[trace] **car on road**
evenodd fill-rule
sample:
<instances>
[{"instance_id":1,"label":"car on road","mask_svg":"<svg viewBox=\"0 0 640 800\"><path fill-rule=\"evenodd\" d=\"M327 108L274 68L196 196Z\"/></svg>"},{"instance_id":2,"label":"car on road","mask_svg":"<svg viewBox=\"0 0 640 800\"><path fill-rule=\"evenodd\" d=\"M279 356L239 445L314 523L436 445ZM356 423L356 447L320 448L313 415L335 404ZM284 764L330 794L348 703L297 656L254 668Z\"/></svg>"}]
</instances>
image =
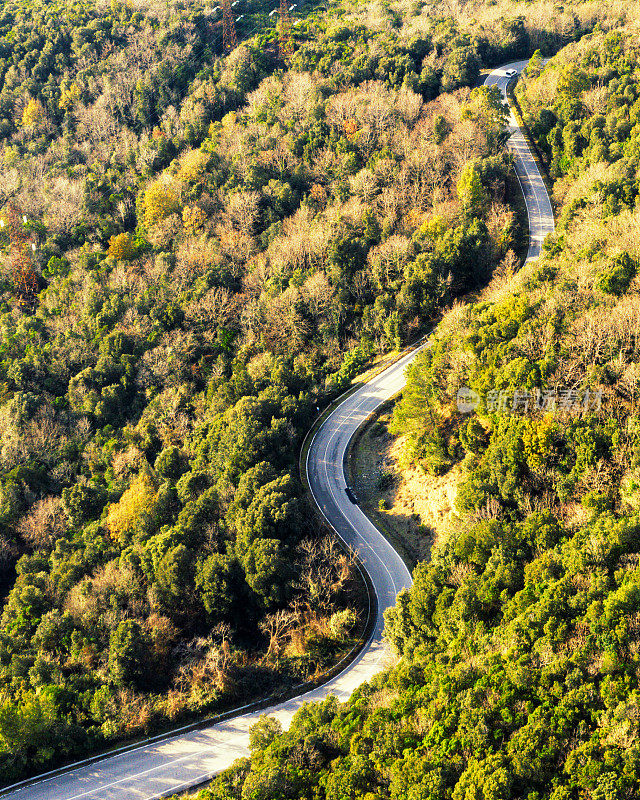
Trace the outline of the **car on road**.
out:
<instances>
[{"instance_id":1,"label":"car on road","mask_svg":"<svg viewBox=\"0 0 640 800\"><path fill-rule=\"evenodd\" d=\"M518 73L516 69L508 69L505 73L505 75L509 78L515 77Z\"/></svg>"},{"instance_id":2,"label":"car on road","mask_svg":"<svg viewBox=\"0 0 640 800\"><path fill-rule=\"evenodd\" d=\"M356 495L353 491L348 485L345 490L346 494L350 501L354 504L358 504L359 501Z\"/></svg>"}]
</instances>

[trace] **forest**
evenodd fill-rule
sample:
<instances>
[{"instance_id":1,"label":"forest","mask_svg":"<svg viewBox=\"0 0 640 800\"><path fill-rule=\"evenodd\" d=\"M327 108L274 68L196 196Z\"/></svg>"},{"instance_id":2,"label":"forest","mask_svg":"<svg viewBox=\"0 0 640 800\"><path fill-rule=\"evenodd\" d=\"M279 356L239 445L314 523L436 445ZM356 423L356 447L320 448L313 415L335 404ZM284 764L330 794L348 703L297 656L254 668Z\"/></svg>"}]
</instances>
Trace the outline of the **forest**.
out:
<instances>
[{"instance_id":1,"label":"forest","mask_svg":"<svg viewBox=\"0 0 640 800\"><path fill-rule=\"evenodd\" d=\"M251 758L240 760L199 795L201 800L291 798L310 800L608 800L637 797L640 789L639 695L640 655L640 428L637 409L640 288L640 232L638 204L640 167L640 51L636 13L629 5L604 3L599 24L549 52L530 39L531 62L515 91L515 101L547 174L558 215L556 233L546 241L541 259L518 270L516 260L494 262L489 284L448 305L435 328L432 343L411 365L404 394L393 410L392 430L406 437L407 458L430 476L456 476L456 502L449 529L415 570L413 585L387 614L385 635L398 661L340 705L334 698L302 708L286 733L267 717L253 728ZM459 411L457 391L474 392L479 404L470 414ZM528 19L538 21L543 10L532 5Z\"/></svg>"},{"instance_id":2,"label":"forest","mask_svg":"<svg viewBox=\"0 0 640 800\"><path fill-rule=\"evenodd\" d=\"M281 55L273 19L248 5L235 50L222 53L219 24L211 6L41 3L15 0L0 10L0 497L0 776L5 783L128 739L314 680L352 648L362 631L363 591L350 556L314 524L296 468L300 445L318 409L342 392L370 359L410 342L458 297L484 286L496 264L514 265L526 231L512 204L515 187L504 145L505 111L496 93L478 86L481 69L537 47L552 50L594 28L595 13L552 15L542 20L453 18L440 9L421 15L381 5L379 18L348 3L302 11L287 57Z\"/></svg>"},{"instance_id":3,"label":"forest","mask_svg":"<svg viewBox=\"0 0 640 800\"><path fill-rule=\"evenodd\" d=\"M0 740L0 777L5 783L124 740L313 680L351 649L361 630L362 592L351 558L314 524L296 468L301 443L314 418L374 357L406 345L439 319L435 346L414 366L395 424L410 434L412 458L434 474L465 465L459 492L459 530L415 574L416 584L388 617L387 637L403 660L341 707L332 701L303 709L286 735L267 720L253 733L254 755L211 786L206 797L377 798L630 797L637 780L636 576L639 431L635 418L637 324L638 52L630 7L620 2L603 22L600 3L489 2L453 12L451 5L341 2L302 7L284 58L273 17L247 1L235 50L223 53L217 12L207 3L9 2L0 8ZM548 169L563 216L540 264L516 274L526 230L505 142L505 111L496 92L481 87L482 69L538 53L517 92L519 107ZM483 406L470 418L455 417L454 394L463 383L480 393L557 385L602 392L603 413L494 415Z\"/></svg>"}]
</instances>

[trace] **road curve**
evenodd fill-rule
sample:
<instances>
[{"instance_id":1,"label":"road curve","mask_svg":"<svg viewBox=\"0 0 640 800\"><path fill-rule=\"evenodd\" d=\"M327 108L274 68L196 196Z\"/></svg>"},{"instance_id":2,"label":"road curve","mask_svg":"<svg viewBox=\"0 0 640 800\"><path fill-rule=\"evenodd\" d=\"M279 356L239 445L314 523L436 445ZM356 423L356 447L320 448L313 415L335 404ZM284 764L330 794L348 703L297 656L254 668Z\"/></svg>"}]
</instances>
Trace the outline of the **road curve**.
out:
<instances>
[{"instance_id":1,"label":"road curve","mask_svg":"<svg viewBox=\"0 0 640 800\"><path fill-rule=\"evenodd\" d=\"M525 198L529 222L529 247L525 262L526 263L539 257L546 236L554 231L555 227L553 209L544 181L524 135L511 109L508 125L510 136L507 145L514 157L514 166ZM526 67L528 60L510 63L494 70L486 77L485 86L497 85L502 92L503 100L507 100L507 87L513 76L507 75L512 69L519 73Z\"/></svg>"},{"instance_id":2,"label":"road curve","mask_svg":"<svg viewBox=\"0 0 640 800\"><path fill-rule=\"evenodd\" d=\"M403 388L406 368L419 352L419 348L408 353L345 399L326 419L313 437L305 464L312 493L321 512L339 536L356 551L369 575L377 600L375 622L370 638L358 656L340 674L318 689L259 712L243 713L204 729L177 733L168 738L147 741L138 747L117 752L98 761L79 762L66 771L54 773L26 785L7 788L2 795L9 800L153 800L199 784L230 765L235 759L248 754L249 729L262 712L274 715L287 727L292 717L304 702L320 700L332 694L345 701L358 686L384 668L386 654L382 637L385 609L394 604L398 591L411 585L411 577L402 559L356 504L350 502L345 492L344 458L349 442L360 424L376 408ZM553 230L553 215L546 189L525 140L512 117L509 146L514 152L516 169L522 183L530 219L531 244L527 260L535 258L547 233ZM487 85L497 83L504 92L509 79L504 72L509 69L521 70L527 62L518 62L493 71L487 78Z\"/></svg>"}]
</instances>

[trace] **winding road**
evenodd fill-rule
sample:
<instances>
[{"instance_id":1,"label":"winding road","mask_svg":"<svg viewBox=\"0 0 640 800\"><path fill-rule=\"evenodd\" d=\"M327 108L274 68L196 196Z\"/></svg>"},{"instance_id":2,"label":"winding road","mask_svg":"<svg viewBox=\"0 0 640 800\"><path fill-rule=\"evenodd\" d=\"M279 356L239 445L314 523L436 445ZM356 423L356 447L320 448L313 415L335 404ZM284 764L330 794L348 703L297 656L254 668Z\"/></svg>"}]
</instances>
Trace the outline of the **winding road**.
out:
<instances>
[{"instance_id":1,"label":"winding road","mask_svg":"<svg viewBox=\"0 0 640 800\"><path fill-rule=\"evenodd\" d=\"M514 167L525 198L529 222L530 241L525 263L539 257L546 236L554 231L555 227L553 209L544 181L524 135L511 110L508 125L510 136L507 146L514 156ZM505 73L515 70L519 74L529 62L525 60L506 65L491 72L484 81L486 86L497 85L505 101L508 84L513 78Z\"/></svg>"},{"instance_id":2,"label":"winding road","mask_svg":"<svg viewBox=\"0 0 640 800\"><path fill-rule=\"evenodd\" d=\"M154 800L202 783L240 757L248 754L249 729L262 712L274 715L287 727L292 717L304 702L323 699L332 694L345 701L356 687L381 670L387 658L382 636L385 609L394 604L399 591L411 585L411 576L402 559L356 504L350 502L345 492L344 458L349 442L359 426L378 406L401 391L405 383L405 370L426 343L408 353L346 398L326 419L317 431L309 447L306 468L311 490L319 509L338 535L355 550L369 575L378 602L370 610L376 615L370 638L357 657L337 676L321 687L281 704L258 712L244 713L204 729L176 732L169 737L157 738L99 759L88 760L30 782L5 789L3 797L13 800ZM530 245L527 261L536 258L546 235L553 230L553 211L544 183L523 135L512 116L510 126L512 134L508 145L514 154L515 168L522 185L530 220ZM527 62L517 62L493 71L487 78L486 85L498 84L504 95L509 81L507 70L521 71Z\"/></svg>"}]
</instances>

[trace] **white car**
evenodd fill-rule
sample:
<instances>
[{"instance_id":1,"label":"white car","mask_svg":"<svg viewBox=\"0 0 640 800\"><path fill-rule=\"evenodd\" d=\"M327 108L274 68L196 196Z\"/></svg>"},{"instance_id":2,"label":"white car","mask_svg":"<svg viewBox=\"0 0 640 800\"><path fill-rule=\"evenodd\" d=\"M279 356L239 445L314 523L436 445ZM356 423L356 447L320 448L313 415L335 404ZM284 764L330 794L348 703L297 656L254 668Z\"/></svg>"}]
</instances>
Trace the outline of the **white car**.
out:
<instances>
[{"instance_id":1,"label":"white car","mask_svg":"<svg viewBox=\"0 0 640 800\"><path fill-rule=\"evenodd\" d=\"M506 77L510 78L515 77L518 73L519 72L515 69L510 69L505 72Z\"/></svg>"}]
</instances>

